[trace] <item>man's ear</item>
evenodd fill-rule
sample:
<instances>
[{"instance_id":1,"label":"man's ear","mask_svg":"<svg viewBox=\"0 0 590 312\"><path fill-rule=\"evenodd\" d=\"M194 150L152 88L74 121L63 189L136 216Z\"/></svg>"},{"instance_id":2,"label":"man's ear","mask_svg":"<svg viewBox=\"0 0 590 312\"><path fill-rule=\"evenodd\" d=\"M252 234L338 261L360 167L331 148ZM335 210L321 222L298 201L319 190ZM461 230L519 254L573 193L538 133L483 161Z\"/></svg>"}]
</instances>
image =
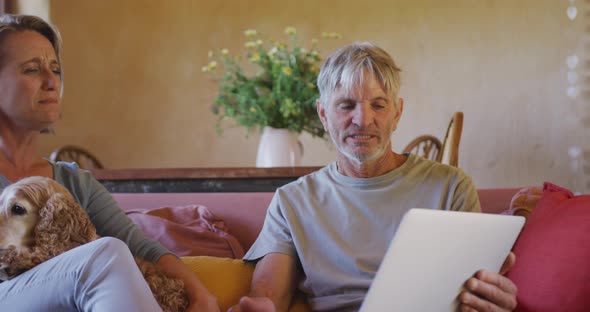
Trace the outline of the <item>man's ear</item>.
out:
<instances>
[{"instance_id":1,"label":"man's ear","mask_svg":"<svg viewBox=\"0 0 590 312\"><path fill-rule=\"evenodd\" d=\"M403 112L403 98L400 97L396 106L396 112L394 118L394 125L393 130L395 131L396 129Z\"/></svg>"},{"instance_id":2,"label":"man's ear","mask_svg":"<svg viewBox=\"0 0 590 312\"><path fill-rule=\"evenodd\" d=\"M327 123L326 111L324 106L321 102L320 99L317 99L316 102L316 107L318 115L323 125L325 131L328 132Z\"/></svg>"},{"instance_id":3,"label":"man's ear","mask_svg":"<svg viewBox=\"0 0 590 312\"><path fill-rule=\"evenodd\" d=\"M403 112L403 108L404 104L403 98L400 97L398 100L397 110L396 117L396 122L400 122L399 121Z\"/></svg>"}]
</instances>

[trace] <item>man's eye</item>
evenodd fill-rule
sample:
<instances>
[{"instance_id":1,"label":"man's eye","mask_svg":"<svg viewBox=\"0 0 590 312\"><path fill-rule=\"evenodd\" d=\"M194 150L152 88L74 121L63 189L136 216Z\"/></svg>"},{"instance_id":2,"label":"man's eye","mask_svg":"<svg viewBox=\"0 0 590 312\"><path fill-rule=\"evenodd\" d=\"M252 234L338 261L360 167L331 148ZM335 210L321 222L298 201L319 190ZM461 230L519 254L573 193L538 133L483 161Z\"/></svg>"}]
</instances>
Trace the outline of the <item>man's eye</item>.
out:
<instances>
[{"instance_id":1,"label":"man's eye","mask_svg":"<svg viewBox=\"0 0 590 312\"><path fill-rule=\"evenodd\" d=\"M339 106L340 109L346 110L350 110L354 109L354 104L348 103L341 103Z\"/></svg>"},{"instance_id":2,"label":"man's eye","mask_svg":"<svg viewBox=\"0 0 590 312\"><path fill-rule=\"evenodd\" d=\"M17 204L16 204L11 207L11 213L15 215L23 215L27 212L25 208Z\"/></svg>"}]
</instances>

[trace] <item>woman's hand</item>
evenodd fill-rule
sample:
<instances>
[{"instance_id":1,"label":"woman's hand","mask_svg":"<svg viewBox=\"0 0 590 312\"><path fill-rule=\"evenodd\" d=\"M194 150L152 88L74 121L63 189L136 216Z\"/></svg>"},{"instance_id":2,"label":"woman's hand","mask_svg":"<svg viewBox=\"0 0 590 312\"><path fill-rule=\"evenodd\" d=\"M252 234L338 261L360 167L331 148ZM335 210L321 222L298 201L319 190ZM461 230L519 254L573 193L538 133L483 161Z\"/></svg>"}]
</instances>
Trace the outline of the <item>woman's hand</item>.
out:
<instances>
[{"instance_id":1,"label":"woman's hand","mask_svg":"<svg viewBox=\"0 0 590 312\"><path fill-rule=\"evenodd\" d=\"M220 310L218 305L217 300L208 290L197 290L196 294L190 295L190 292L187 288L187 292L189 292L189 306L186 311L189 312L205 311L210 312L219 312Z\"/></svg>"},{"instance_id":2,"label":"woman's hand","mask_svg":"<svg viewBox=\"0 0 590 312\"><path fill-rule=\"evenodd\" d=\"M240 299L239 303L230 308L227 312L276 312L276 309L273 303L269 298L265 297L249 297L245 296Z\"/></svg>"},{"instance_id":3,"label":"woman's hand","mask_svg":"<svg viewBox=\"0 0 590 312\"><path fill-rule=\"evenodd\" d=\"M216 297L202 284L194 272L191 271L182 261L172 254L166 254L158 260L157 264L168 276L180 279L184 282L185 288L190 302L187 311L214 312L220 312Z\"/></svg>"}]
</instances>

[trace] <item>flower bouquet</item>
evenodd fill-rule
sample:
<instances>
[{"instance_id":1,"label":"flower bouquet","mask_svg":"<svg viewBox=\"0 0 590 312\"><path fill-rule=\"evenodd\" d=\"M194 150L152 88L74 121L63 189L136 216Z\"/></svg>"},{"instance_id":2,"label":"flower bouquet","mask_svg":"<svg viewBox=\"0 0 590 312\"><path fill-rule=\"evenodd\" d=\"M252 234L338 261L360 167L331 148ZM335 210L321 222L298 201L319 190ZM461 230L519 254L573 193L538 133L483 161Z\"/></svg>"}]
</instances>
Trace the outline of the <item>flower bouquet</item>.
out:
<instances>
[{"instance_id":1,"label":"flower bouquet","mask_svg":"<svg viewBox=\"0 0 590 312\"><path fill-rule=\"evenodd\" d=\"M218 131L221 131L221 122L226 119L232 119L239 125L244 126L248 129L270 127L289 130L296 133L307 132L316 137L324 138L325 131L317 115L315 102L319 95L316 82L321 62L318 46L318 40L313 39L309 49L300 46L297 40L297 30L289 26L284 31L290 43L265 39L255 30L246 30L245 34L248 40L245 44L245 51L238 55L231 55L227 49L209 53L210 61L202 70L216 78L219 86L219 91L214 102L213 113L218 115ZM340 38L336 33L322 33L322 38ZM246 64L242 64L245 58Z\"/></svg>"}]
</instances>

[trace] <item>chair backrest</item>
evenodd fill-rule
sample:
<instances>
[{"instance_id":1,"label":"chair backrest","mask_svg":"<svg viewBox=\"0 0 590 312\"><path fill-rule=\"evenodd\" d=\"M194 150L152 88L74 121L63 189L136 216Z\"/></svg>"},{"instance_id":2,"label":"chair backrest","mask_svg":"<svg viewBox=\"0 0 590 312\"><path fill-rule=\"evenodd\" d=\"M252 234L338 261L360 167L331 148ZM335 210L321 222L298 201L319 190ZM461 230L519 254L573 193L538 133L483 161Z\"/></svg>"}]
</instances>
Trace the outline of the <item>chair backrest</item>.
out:
<instances>
[{"instance_id":1,"label":"chair backrest","mask_svg":"<svg viewBox=\"0 0 590 312\"><path fill-rule=\"evenodd\" d=\"M413 140L404 148L403 153L410 153L418 155L434 161L438 161L440 160L442 145L439 139L434 136L430 135L423 135L418 137Z\"/></svg>"},{"instance_id":2,"label":"chair backrest","mask_svg":"<svg viewBox=\"0 0 590 312\"><path fill-rule=\"evenodd\" d=\"M403 153L412 153L426 158L431 160L440 162L449 165L457 167L458 165L458 161L459 145L461 137L463 121L463 112L455 112L449 123L444 139L442 143L437 137L430 135L421 135L413 140L404 148Z\"/></svg>"},{"instance_id":3,"label":"chair backrest","mask_svg":"<svg viewBox=\"0 0 590 312\"><path fill-rule=\"evenodd\" d=\"M463 120L463 112L455 112L450 122L444 139L442 143L442 150L439 161L443 163L451 166L458 167L459 150L459 146L462 132Z\"/></svg>"},{"instance_id":4,"label":"chair backrest","mask_svg":"<svg viewBox=\"0 0 590 312\"><path fill-rule=\"evenodd\" d=\"M51 161L59 161L76 162L80 168L87 169L102 169L104 168L102 164L95 156L85 149L81 147L71 145L67 145L56 149L52 153L50 157Z\"/></svg>"}]
</instances>

